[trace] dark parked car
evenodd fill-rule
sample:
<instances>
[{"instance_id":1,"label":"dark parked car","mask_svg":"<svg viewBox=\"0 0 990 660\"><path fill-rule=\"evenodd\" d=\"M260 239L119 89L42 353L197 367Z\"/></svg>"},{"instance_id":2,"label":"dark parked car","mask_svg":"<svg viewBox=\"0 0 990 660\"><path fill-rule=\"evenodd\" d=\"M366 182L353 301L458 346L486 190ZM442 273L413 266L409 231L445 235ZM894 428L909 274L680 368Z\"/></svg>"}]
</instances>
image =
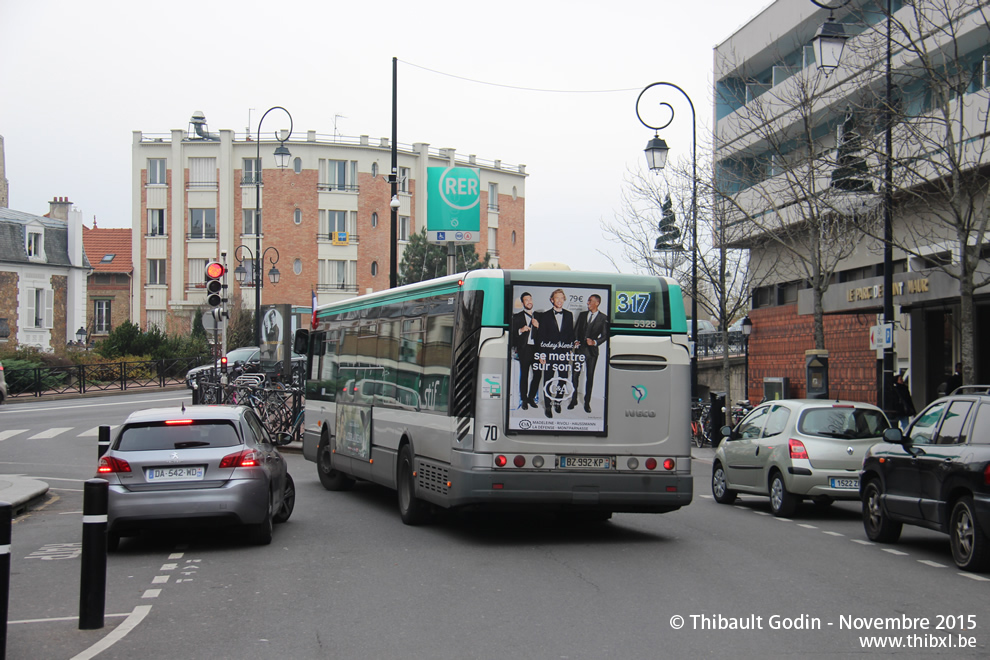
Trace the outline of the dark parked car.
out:
<instances>
[{"instance_id":1,"label":"dark parked car","mask_svg":"<svg viewBox=\"0 0 990 660\"><path fill-rule=\"evenodd\" d=\"M228 368L232 368L238 365L243 365L245 371L257 371L260 367L260 357L261 353L259 348L250 346L234 349L226 354ZM197 380L202 379L213 381L214 365L210 364L204 364L189 370L185 376L186 387L193 391L193 403L198 403ZM292 377L294 384L302 381L306 368L306 356L296 353L292 353ZM220 370L220 361L216 362L216 369Z\"/></svg>"},{"instance_id":2,"label":"dark parked car","mask_svg":"<svg viewBox=\"0 0 990 660\"><path fill-rule=\"evenodd\" d=\"M990 386L964 386L951 395L936 400L917 416L904 434L897 428L888 429L884 435L884 443L876 445L865 455L860 485L864 526L867 536L873 541L891 543L899 539L903 524L926 527L949 535L953 559L960 568L970 571L990 570Z\"/></svg>"},{"instance_id":3,"label":"dark parked car","mask_svg":"<svg viewBox=\"0 0 990 660\"><path fill-rule=\"evenodd\" d=\"M259 544L270 544L273 533L272 523L287 521L294 508L295 493L293 481L277 446L291 442L289 434L270 435L254 411L244 406L208 406L188 408L160 408L134 412L126 419L108 450L100 459L96 476L109 481L108 508L108 549L116 550L121 537L132 535L146 528L234 525L246 525L252 542Z\"/></svg>"}]
</instances>

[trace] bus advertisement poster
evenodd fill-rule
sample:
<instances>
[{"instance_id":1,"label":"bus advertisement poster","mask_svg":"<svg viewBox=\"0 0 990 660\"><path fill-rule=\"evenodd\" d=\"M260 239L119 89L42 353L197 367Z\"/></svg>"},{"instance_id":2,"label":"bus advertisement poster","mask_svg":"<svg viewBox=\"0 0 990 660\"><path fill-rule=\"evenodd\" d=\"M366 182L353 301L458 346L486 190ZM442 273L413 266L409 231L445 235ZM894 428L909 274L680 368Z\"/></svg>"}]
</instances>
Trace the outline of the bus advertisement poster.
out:
<instances>
[{"instance_id":1,"label":"bus advertisement poster","mask_svg":"<svg viewBox=\"0 0 990 660\"><path fill-rule=\"evenodd\" d=\"M508 389L509 431L522 432L580 433L603 434L606 430L607 375L610 291L609 287L569 285L565 288L513 282L512 312L510 328L509 383Z\"/></svg>"}]
</instances>

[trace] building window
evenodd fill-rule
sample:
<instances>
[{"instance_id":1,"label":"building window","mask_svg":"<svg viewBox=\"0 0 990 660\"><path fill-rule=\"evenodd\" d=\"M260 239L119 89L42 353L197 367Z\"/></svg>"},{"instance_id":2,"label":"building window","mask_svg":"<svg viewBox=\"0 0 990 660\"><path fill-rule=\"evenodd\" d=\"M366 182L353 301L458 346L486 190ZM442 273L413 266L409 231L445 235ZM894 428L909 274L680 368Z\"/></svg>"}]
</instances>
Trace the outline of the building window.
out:
<instances>
[{"instance_id":1,"label":"building window","mask_svg":"<svg viewBox=\"0 0 990 660\"><path fill-rule=\"evenodd\" d=\"M217 188L217 175L216 158L189 158L189 188Z\"/></svg>"},{"instance_id":2,"label":"building window","mask_svg":"<svg viewBox=\"0 0 990 660\"><path fill-rule=\"evenodd\" d=\"M355 183L357 161L350 161L319 159L319 176L318 189L326 191L358 190Z\"/></svg>"},{"instance_id":3,"label":"building window","mask_svg":"<svg viewBox=\"0 0 990 660\"><path fill-rule=\"evenodd\" d=\"M190 227L189 238L201 238L216 239L216 209L210 208L208 209L190 209Z\"/></svg>"},{"instance_id":4,"label":"building window","mask_svg":"<svg viewBox=\"0 0 990 660\"><path fill-rule=\"evenodd\" d=\"M320 236L328 236L335 232L344 232L348 231L347 224L347 211L324 210L320 210Z\"/></svg>"},{"instance_id":5,"label":"building window","mask_svg":"<svg viewBox=\"0 0 990 660\"><path fill-rule=\"evenodd\" d=\"M302 221L302 213L301 209L297 208L294 211L294 222L296 225L300 225Z\"/></svg>"},{"instance_id":6,"label":"building window","mask_svg":"<svg viewBox=\"0 0 990 660\"><path fill-rule=\"evenodd\" d=\"M157 328L161 332L165 332L166 310L147 310L147 330L150 331Z\"/></svg>"},{"instance_id":7,"label":"building window","mask_svg":"<svg viewBox=\"0 0 990 660\"><path fill-rule=\"evenodd\" d=\"M399 216L398 236L398 240L403 241L408 241L410 233L410 220L409 216Z\"/></svg>"},{"instance_id":8,"label":"building window","mask_svg":"<svg viewBox=\"0 0 990 660\"><path fill-rule=\"evenodd\" d=\"M32 324L30 327L41 329L49 329L53 327L54 307L54 291L49 289L36 288L28 290L28 321Z\"/></svg>"},{"instance_id":9,"label":"building window","mask_svg":"<svg viewBox=\"0 0 990 660\"><path fill-rule=\"evenodd\" d=\"M498 255L497 234L497 228L491 227L488 230L488 252L493 255Z\"/></svg>"},{"instance_id":10,"label":"building window","mask_svg":"<svg viewBox=\"0 0 990 660\"><path fill-rule=\"evenodd\" d=\"M262 178L261 161L255 157L248 159L243 159L242 184L249 185L253 185L262 182Z\"/></svg>"},{"instance_id":11,"label":"building window","mask_svg":"<svg viewBox=\"0 0 990 660\"><path fill-rule=\"evenodd\" d=\"M249 235L260 234L261 232L261 212L256 209L243 209L243 234Z\"/></svg>"},{"instance_id":12,"label":"building window","mask_svg":"<svg viewBox=\"0 0 990 660\"><path fill-rule=\"evenodd\" d=\"M152 236L162 236L166 235L165 220L165 209L148 209L148 233Z\"/></svg>"},{"instance_id":13,"label":"building window","mask_svg":"<svg viewBox=\"0 0 990 660\"><path fill-rule=\"evenodd\" d=\"M398 188L400 192L407 193L410 191L410 168L403 167L399 167L398 170L399 177Z\"/></svg>"},{"instance_id":14,"label":"building window","mask_svg":"<svg viewBox=\"0 0 990 660\"><path fill-rule=\"evenodd\" d=\"M41 232L29 231L26 237L26 250L28 258L35 259L39 259L43 257L43 235Z\"/></svg>"},{"instance_id":15,"label":"building window","mask_svg":"<svg viewBox=\"0 0 990 660\"><path fill-rule=\"evenodd\" d=\"M377 261L373 261L371 265L371 275L374 277L378 275L378 269L379 269Z\"/></svg>"},{"instance_id":16,"label":"building window","mask_svg":"<svg viewBox=\"0 0 990 660\"><path fill-rule=\"evenodd\" d=\"M516 244L516 232L512 230L510 240L511 238L511 244L514 245Z\"/></svg>"},{"instance_id":17,"label":"building window","mask_svg":"<svg viewBox=\"0 0 990 660\"><path fill-rule=\"evenodd\" d=\"M293 271L295 275L300 275L302 272L302 263L301 259L296 258L293 263Z\"/></svg>"},{"instance_id":18,"label":"building window","mask_svg":"<svg viewBox=\"0 0 990 660\"><path fill-rule=\"evenodd\" d=\"M94 312L94 333L101 334L108 334L111 329L111 300L96 300Z\"/></svg>"},{"instance_id":19,"label":"building window","mask_svg":"<svg viewBox=\"0 0 990 660\"><path fill-rule=\"evenodd\" d=\"M166 260L162 259L148 259L148 285L166 285Z\"/></svg>"},{"instance_id":20,"label":"building window","mask_svg":"<svg viewBox=\"0 0 990 660\"><path fill-rule=\"evenodd\" d=\"M206 258L188 259L188 274L187 287L200 288L205 287L205 274L208 261Z\"/></svg>"},{"instance_id":21,"label":"building window","mask_svg":"<svg viewBox=\"0 0 990 660\"><path fill-rule=\"evenodd\" d=\"M378 165L377 161L372 163L371 169L371 173L373 178L377 178L378 174Z\"/></svg>"},{"instance_id":22,"label":"building window","mask_svg":"<svg viewBox=\"0 0 990 660\"><path fill-rule=\"evenodd\" d=\"M166 184L166 159L148 159L148 166L147 181L148 185L162 185Z\"/></svg>"},{"instance_id":23,"label":"building window","mask_svg":"<svg viewBox=\"0 0 990 660\"><path fill-rule=\"evenodd\" d=\"M297 157L293 161L293 170L295 174L300 174L302 170L302 163L301 158Z\"/></svg>"},{"instance_id":24,"label":"building window","mask_svg":"<svg viewBox=\"0 0 990 660\"><path fill-rule=\"evenodd\" d=\"M345 260L319 260L319 284L321 290L356 290L356 262Z\"/></svg>"},{"instance_id":25,"label":"building window","mask_svg":"<svg viewBox=\"0 0 990 660\"><path fill-rule=\"evenodd\" d=\"M495 212L499 211L498 198L498 183L489 183L488 188L488 210Z\"/></svg>"},{"instance_id":26,"label":"building window","mask_svg":"<svg viewBox=\"0 0 990 660\"><path fill-rule=\"evenodd\" d=\"M378 216L377 212L373 212L371 218L371 227L373 228L377 228L378 224Z\"/></svg>"},{"instance_id":27,"label":"building window","mask_svg":"<svg viewBox=\"0 0 990 660\"><path fill-rule=\"evenodd\" d=\"M115 257L115 253L111 253L104 255L100 262L102 264L108 264L112 263Z\"/></svg>"}]
</instances>

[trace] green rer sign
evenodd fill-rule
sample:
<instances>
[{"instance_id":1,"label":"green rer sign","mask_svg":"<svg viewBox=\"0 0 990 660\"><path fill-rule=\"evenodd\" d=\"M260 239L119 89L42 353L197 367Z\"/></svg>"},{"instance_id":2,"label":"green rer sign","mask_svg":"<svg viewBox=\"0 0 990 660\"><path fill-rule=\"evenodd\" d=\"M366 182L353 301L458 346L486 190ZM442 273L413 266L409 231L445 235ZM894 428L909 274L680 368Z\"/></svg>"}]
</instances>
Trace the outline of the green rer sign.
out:
<instances>
[{"instance_id":1,"label":"green rer sign","mask_svg":"<svg viewBox=\"0 0 990 660\"><path fill-rule=\"evenodd\" d=\"M476 168L454 167L429 167L428 172L427 228L428 239L432 242L458 242L472 243L480 241L480 170Z\"/></svg>"}]
</instances>

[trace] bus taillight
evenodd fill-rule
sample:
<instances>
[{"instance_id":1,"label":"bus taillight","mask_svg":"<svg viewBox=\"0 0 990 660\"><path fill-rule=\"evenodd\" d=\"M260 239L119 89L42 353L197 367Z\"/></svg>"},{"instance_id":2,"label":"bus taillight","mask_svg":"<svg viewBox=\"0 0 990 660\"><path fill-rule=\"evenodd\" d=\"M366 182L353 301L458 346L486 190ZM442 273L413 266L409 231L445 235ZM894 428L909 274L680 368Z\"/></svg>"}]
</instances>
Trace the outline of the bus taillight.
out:
<instances>
[{"instance_id":1,"label":"bus taillight","mask_svg":"<svg viewBox=\"0 0 990 660\"><path fill-rule=\"evenodd\" d=\"M507 458L503 455L499 455L495 457L495 463L496 467L505 467L507 463Z\"/></svg>"},{"instance_id":2,"label":"bus taillight","mask_svg":"<svg viewBox=\"0 0 990 660\"><path fill-rule=\"evenodd\" d=\"M645 462L645 467L649 470L655 470L658 464L657 459L650 457Z\"/></svg>"},{"instance_id":3,"label":"bus taillight","mask_svg":"<svg viewBox=\"0 0 990 660\"><path fill-rule=\"evenodd\" d=\"M675 463L674 459L668 458L664 460L663 465L664 469L669 471L675 469Z\"/></svg>"},{"instance_id":4,"label":"bus taillight","mask_svg":"<svg viewBox=\"0 0 990 660\"><path fill-rule=\"evenodd\" d=\"M526 461L525 457L521 455L517 455L513 461L516 468L521 468L525 465Z\"/></svg>"}]
</instances>

